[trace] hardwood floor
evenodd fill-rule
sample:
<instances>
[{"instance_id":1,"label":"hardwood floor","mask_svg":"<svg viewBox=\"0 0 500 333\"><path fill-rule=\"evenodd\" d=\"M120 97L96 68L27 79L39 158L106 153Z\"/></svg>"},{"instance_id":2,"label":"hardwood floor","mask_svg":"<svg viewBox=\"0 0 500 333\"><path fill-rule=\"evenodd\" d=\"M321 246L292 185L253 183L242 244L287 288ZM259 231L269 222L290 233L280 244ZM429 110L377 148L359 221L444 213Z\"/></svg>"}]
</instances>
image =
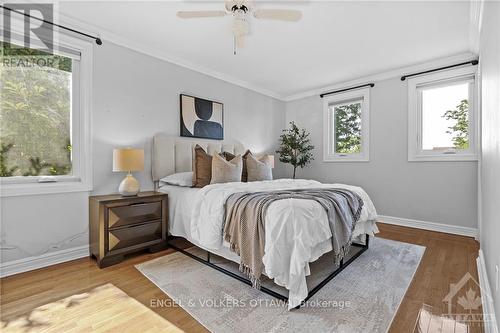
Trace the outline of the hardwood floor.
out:
<instances>
[{"instance_id":1,"label":"hardwood floor","mask_svg":"<svg viewBox=\"0 0 500 333\"><path fill-rule=\"evenodd\" d=\"M419 267L392 323L390 332L413 332L418 316L422 309L433 315L432 322L421 322L424 328L414 332L443 332L463 332L463 327L455 323L456 327L444 329L444 325L449 325L445 321L444 315L448 313L448 305L443 301L450 290L450 284L459 282L468 272L478 282L476 260L479 249L479 243L472 238L416 229L378 223L380 233L376 236L384 238L425 246L426 250ZM475 323L467 326L465 332L483 332L482 323ZM477 296L480 292L479 287L473 280L468 280L464 289L472 289ZM452 300L452 313L464 313L463 309L458 303L458 296ZM470 311L474 314L482 313L481 306L477 309Z\"/></svg>"},{"instance_id":2,"label":"hardwood floor","mask_svg":"<svg viewBox=\"0 0 500 333\"><path fill-rule=\"evenodd\" d=\"M98 269L93 259L85 258L1 279L0 297L1 321L0 326L1 332L102 332L106 331L133 332L204 332L208 331L181 308L169 306L172 302L164 293L135 269L133 265L174 252L166 250L154 254L144 253L132 256L117 265L102 269ZM458 282L468 271L477 282L476 258L478 254L479 244L471 238L383 224L379 224L380 232L379 237L426 246L426 251L416 274L393 321L390 332L413 332L418 317L420 323L418 332L482 332L481 325L472 325L468 328L452 323L441 315L448 313L448 305L442 301L450 290L450 284ZM465 289L471 288L478 296L479 289L472 280L468 280ZM456 296L452 301L452 310L462 309ZM445 330L449 325L453 325L452 330ZM470 312L480 313L480 308Z\"/></svg>"}]
</instances>

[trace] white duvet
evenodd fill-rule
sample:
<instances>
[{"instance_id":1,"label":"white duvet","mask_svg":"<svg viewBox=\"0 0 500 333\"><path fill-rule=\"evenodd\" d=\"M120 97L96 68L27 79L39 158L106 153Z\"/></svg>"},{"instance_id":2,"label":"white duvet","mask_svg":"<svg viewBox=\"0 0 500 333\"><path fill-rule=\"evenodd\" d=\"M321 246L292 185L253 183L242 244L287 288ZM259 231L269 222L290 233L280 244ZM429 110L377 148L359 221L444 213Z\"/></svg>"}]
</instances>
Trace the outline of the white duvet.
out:
<instances>
[{"instance_id":1,"label":"white duvet","mask_svg":"<svg viewBox=\"0 0 500 333\"><path fill-rule=\"evenodd\" d=\"M306 298L308 293L306 279L309 274L309 263L314 261L327 252L332 250L331 238L332 236L325 210L320 204L312 200L296 199L286 199L274 202L269 206L265 221L265 253L263 260L266 275L274 280L276 284L286 287L289 291L289 309L293 308L298 305ZM359 187L340 184L324 184L311 180L279 179L281 180L241 183L229 183L208 185L197 192L194 198L190 229L192 238L206 249L217 251L224 246L222 231L225 211L224 206L227 199L232 193L254 191L269 191L285 189L335 187L348 189L353 191L361 197L364 203L360 219L354 231L354 237L366 233L372 235L378 231L375 222L377 215L374 205L364 190Z\"/></svg>"}]
</instances>

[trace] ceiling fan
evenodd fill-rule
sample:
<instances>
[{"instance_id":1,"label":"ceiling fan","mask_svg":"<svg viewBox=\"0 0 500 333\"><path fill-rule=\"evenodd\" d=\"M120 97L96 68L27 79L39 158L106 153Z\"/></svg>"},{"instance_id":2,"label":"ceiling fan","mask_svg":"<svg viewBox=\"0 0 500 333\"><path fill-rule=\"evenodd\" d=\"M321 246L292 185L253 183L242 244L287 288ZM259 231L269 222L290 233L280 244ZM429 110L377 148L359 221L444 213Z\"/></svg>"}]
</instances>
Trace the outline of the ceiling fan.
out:
<instances>
[{"instance_id":1,"label":"ceiling fan","mask_svg":"<svg viewBox=\"0 0 500 333\"><path fill-rule=\"evenodd\" d=\"M250 15L258 19L263 19L287 21L295 22L301 19L302 15L301 11L297 10L281 9L259 9L255 8L253 0L225 0L225 10L195 11L178 11L177 16L184 19L199 18L221 17L228 16L233 16L232 30L234 41L234 54L236 54L236 48L243 48L245 36L249 33L249 23L248 19Z\"/></svg>"}]
</instances>

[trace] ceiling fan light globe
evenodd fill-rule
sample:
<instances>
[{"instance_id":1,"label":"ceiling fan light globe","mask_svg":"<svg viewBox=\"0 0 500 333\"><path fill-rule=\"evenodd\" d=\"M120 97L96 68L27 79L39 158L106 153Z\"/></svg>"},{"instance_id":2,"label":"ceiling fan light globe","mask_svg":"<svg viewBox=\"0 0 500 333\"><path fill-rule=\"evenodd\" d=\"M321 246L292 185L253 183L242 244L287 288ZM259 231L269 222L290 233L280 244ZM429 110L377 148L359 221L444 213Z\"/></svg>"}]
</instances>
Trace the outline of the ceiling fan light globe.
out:
<instances>
[{"instance_id":1,"label":"ceiling fan light globe","mask_svg":"<svg viewBox=\"0 0 500 333\"><path fill-rule=\"evenodd\" d=\"M237 38L236 36L235 43L237 48L240 49L244 48L245 44L245 37L243 36L238 36Z\"/></svg>"},{"instance_id":2,"label":"ceiling fan light globe","mask_svg":"<svg viewBox=\"0 0 500 333\"><path fill-rule=\"evenodd\" d=\"M248 33L249 31L249 27L248 22L243 19L238 19L237 17L233 22L232 30L235 37L236 36L242 36Z\"/></svg>"}]
</instances>

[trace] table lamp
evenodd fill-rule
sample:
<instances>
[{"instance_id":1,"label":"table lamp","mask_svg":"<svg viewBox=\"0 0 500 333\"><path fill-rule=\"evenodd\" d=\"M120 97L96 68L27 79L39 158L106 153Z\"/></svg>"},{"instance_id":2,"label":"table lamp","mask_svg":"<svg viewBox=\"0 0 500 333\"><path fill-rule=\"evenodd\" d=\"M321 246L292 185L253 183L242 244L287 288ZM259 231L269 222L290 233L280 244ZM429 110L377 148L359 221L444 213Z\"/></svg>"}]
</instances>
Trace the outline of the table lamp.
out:
<instances>
[{"instance_id":1,"label":"table lamp","mask_svg":"<svg viewBox=\"0 0 500 333\"><path fill-rule=\"evenodd\" d=\"M127 176L122 181L119 186L119 193L123 196L136 196L140 189L140 185L138 181L134 178L131 172L136 171L143 171L144 167L144 149L126 148L119 149L113 149L113 172L128 172Z\"/></svg>"}]
</instances>

